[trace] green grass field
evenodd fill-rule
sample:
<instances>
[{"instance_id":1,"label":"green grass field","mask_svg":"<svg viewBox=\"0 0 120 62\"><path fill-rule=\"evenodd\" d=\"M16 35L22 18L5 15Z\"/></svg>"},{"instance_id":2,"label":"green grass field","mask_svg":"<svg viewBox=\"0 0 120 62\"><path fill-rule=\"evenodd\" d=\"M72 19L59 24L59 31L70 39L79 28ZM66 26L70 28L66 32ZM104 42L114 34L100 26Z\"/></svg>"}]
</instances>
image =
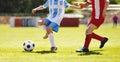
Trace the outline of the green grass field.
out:
<instances>
[{"instance_id":1,"label":"green grass field","mask_svg":"<svg viewBox=\"0 0 120 62\"><path fill-rule=\"evenodd\" d=\"M109 39L108 44L107 42L105 46L103 49L99 49L99 46L100 42L96 40L93 39L90 45L90 52L88 53L76 53L75 50L83 46L85 35L84 35L86 27L86 25L81 25L78 27L61 27L58 33L54 33L56 44L58 48L57 52L53 53L49 51L50 49L50 43L48 39L45 40L41 38L43 37L45 32L42 29L33 27L27 27L21 28L23 27L13 28L9 26L11 25L5 25L1 24L0 27L0 62L120 62L120 26L119 24L117 28L112 28L112 24L105 24L103 25L97 30L95 32L103 36L107 36ZM35 49L31 52L26 52L23 50L23 46L22 46L25 40L31 40L35 42Z\"/></svg>"}]
</instances>

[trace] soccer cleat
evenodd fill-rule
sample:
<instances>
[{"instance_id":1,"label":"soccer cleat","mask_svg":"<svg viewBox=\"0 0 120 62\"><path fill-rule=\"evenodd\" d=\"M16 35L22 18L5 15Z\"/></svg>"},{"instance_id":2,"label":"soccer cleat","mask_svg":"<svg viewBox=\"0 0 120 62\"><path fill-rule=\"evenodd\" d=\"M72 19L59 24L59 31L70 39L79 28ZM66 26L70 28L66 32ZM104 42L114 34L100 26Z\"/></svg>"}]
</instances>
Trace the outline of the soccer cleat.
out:
<instances>
[{"instance_id":1,"label":"soccer cleat","mask_svg":"<svg viewBox=\"0 0 120 62\"><path fill-rule=\"evenodd\" d=\"M43 39L47 39L48 37L49 36L44 36Z\"/></svg>"},{"instance_id":2,"label":"soccer cleat","mask_svg":"<svg viewBox=\"0 0 120 62\"><path fill-rule=\"evenodd\" d=\"M51 51L54 52L57 50L57 47L51 47Z\"/></svg>"},{"instance_id":3,"label":"soccer cleat","mask_svg":"<svg viewBox=\"0 0 120 62\"><path fill-rule=\"evenodd\" d=\"M89 49L88 49L84 47L78 50L75 51L77 52L89 52Z\"/></svg>"},{"instance_id":4,"label":"soccer cleat","mask_svg":"<svg viewBox=\"0 0 120 62\"><path fill-rule=\"evenodd\" d=\"M105 37L103 41L102 40L99 48L103 48L105 44L108 40L109 39Z\"/></svg>"}]
</instances>

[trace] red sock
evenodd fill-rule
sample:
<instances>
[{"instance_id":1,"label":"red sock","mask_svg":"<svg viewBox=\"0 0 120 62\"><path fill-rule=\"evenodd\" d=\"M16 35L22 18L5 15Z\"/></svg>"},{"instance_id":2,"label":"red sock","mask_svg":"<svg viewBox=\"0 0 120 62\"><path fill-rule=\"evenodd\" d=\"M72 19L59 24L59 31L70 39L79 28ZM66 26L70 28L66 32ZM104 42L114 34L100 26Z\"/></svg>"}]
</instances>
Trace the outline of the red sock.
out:
<instances>
[{"instance_id":1,"label":"red sock","mask_svg":"<svg viewBox=\"0 0 120 62\"><path fill-rule=\"evenodd\" d=\"M87 34L89 35L86 35L84 46L84 47L88 49L92 36L92 34Z\"/></svg>"},{"instance_id":2,"label":"red sock","mask_svg":"<svg viewBox=\"0 0 120 62\"><path fill-rule=\"evenodd\" d=\"M105 38L94 33L92 33L92 38L96 39L100 41L103 41L104 39Z\"/></svg>"}]
</instances>

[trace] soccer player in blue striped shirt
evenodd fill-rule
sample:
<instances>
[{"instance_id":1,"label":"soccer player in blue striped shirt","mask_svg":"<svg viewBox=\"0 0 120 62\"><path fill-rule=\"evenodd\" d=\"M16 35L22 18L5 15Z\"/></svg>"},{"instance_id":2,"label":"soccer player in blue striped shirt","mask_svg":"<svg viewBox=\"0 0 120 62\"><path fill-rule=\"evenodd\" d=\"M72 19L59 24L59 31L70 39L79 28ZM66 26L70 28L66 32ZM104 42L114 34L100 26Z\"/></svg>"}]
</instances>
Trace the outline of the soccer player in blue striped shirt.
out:
<instances>
[{"instance_id":1,"label":"soccer player in blue striped shirt","mask_svg":"<svg viewBox=\"0 0 120 62\"><path fill-rule=\"evenodd\" d=\"M65 12L65 8L69 7L73 8L75 6L70 5L66 0L47 0L45 4L41 5L36 8L35 7L32 11L33 15L36 11L45 9L45 8L49 7L49 16L43 19L44 20L39 20L38 25L43 27L46 31L46 33L44 37L43 38L45 39L49 37L51 45L51 51L56 51L57 49L57 48L54 41L53 31L56 32L58 32L59 27L62 20Z\"/></svg>"}]
</instances>

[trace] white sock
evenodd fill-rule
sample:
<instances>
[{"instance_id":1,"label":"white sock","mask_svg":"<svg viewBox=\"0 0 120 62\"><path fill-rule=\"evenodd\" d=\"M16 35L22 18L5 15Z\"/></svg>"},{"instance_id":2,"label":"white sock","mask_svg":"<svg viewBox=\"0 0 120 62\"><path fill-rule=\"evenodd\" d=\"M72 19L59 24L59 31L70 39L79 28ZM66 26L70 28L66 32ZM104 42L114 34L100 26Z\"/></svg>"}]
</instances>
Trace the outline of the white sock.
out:
<instances>
[{"instance_id":1,"label":"white sock","mask_svg":"<svg viewBox=\"0 0 120 62\"><path fill-rule=\"evenodd\" d=\"M54 40L53 32L52 34L51 32L48 36L52 47L56 47Z\"/></svg>"}]
</instances>

